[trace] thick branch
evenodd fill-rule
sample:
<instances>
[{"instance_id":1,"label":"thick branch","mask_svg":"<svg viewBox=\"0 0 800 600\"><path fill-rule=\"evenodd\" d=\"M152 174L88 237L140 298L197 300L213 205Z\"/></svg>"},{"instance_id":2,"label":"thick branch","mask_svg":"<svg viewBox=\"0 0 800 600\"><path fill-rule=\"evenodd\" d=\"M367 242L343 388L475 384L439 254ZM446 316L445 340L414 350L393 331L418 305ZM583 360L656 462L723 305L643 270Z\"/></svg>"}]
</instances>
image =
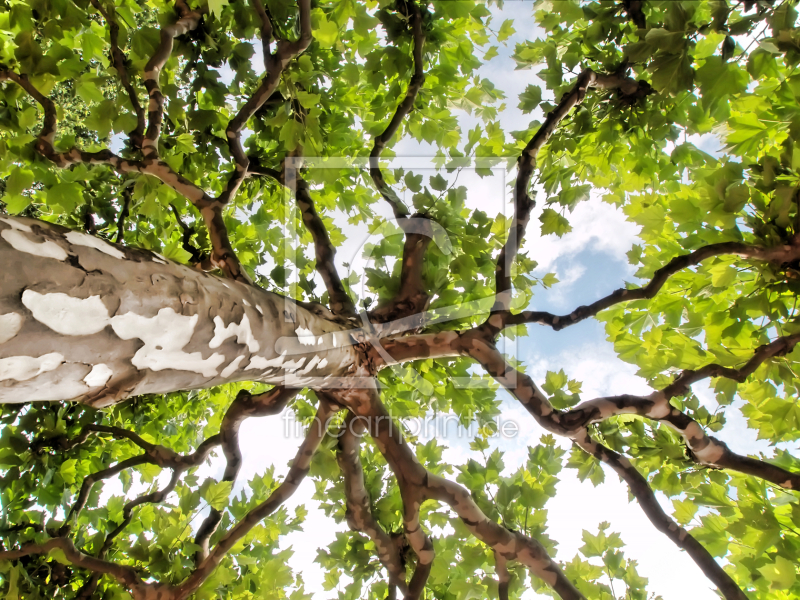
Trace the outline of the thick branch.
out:
<instances>
[{"instance_id":1,"label":"thick branch","mask_svg":"<svg viewBox=\"0 0 800 600\"><path fill-rule=\"evenodd\" d=\"M75 147L64 153L56 152L53 146L56 130L56 112L54 103L34 87L25 75L19 75L12 71L0 70L0 81L11 79L17 83L31 95L42 107L45 113L43 127L38 137L36 148L38 152L61 168L67 168L79 162L92 165L103 164L110 166L120 174L135 173L144 173L154 176L188 199L193 205L199 209L209 232L213 253L211 259L212 266L221 269L228 277L248 284L252 283L239 264L233 251L223 219L221 206L217 204L199 187L174 171L166 162L158 160L157 154L152 151L141 161L125 160L109 150L103 150L96 152L84 152ZM150 142L147 138L144 145L153 143L151 138ZM150 115L152 125L154 116ZM153 133L149 125L148 132Z\"/></svg>"},{"instance_id":2,"label":"thick branch","mask_svg":"<svg viewBox=\"0 0 800 600\"><path fill-rule=\"evenodd\" d=\"M253 509L229 531L221 539L209 554L183 583L173 589L173 600L183 600L195 591L211 573L233 546L260 522L280 507L282 503L292 495L308 472L311 459L326 431L329 418L337 409L321 399L317 414L308 431L306 437L292 463L289 472L283 482L275 489L267 500Z\"/></svg>"},{"instance_id":3,"label":"thick branch","mask_svg":"<svg viewBox=\"0 0 800 600\"><path fill-rule=\"evenodd\" d=\"M89 475L84 478L77 498L66 517L64 523L59 529L57 535L62 536L66 535L71 527L72 519L76 517L85 506L94 483L111 477L126 469L149 462L144 454L120 462L113 466Z\"/></svg>"},{"instance_id":4,"label":"thick branch","mask_svg":"<svg viewBox=\"0 0 800 600\"><path fill-rule=\"evenodd\" d=\"M326 228L315 207L308 184L298 173L301 161L299 157L293 156L284 171L284 184L295 192L297 205L301 212L301 217L305 226L311 234L314 243L316 262L316 269L322 278L328 292L330 308L334 315L341 315L347 317L355 316L356 312L355 305L345 289L337 270L335 263L335 248L331 242Z\"/></svg>"},{"instance_id":5,"label":"thick branch","mask_svg":"<svg viewBox=\"0 0 800 600\"><path fill-rule=\"evenodd\" d=\"M573 108L582 102L589 88L616 90L624 97L635 96L641 93L641 88L648 85L619 74L604 75L587 68L578 77L571 90L564 95L559 103L547 116L545 120L523 151L517 163L518 172L514 192L514 215L506 242L499 255L496 270L496 299L493 312L509 309L511 298L511 266L521 245L534 203L528 192L535 167L536 156L554 132L559 124Z\"/></svg>"},{"instance_id":6,"label":"thick branch","mask_svg":"<svg viewBox=\"0 0 800 600\"><path fill-rule=\"evenodd\" d=\"M585 451L611 467L628 485L643 511L654 526L688 554L703 572L718 588L726 600L747 600L747 596L704 547L688 532L665 513L647 481L631 463L628 459L592 440L585 428L573 438L574 442Z\"/></svg>"},{"instance_id":7,"label":"thick branch","mask_svg":"<svg viewBox=\"0 0 800 600\"><path fill-rule=\"evenodd\" d=\"M28 556L46 554L55 549L61 550L69 561L73 564L94 573L109 575L132 592L134 600L149 600L154 597L163 586L159 584L149 584L143 581L133 568L90 556L79 551L68 538L57 537L40 544L27 544L15 550L0 551L0 560L14 560Z\"/></svg>"},{"instance_id":8,"label":"thick branch","mask_svg":"<svg viewBox=\"0 0 800 600\"><path fill-rule=\"evenodd\" d=\"M389 585L399 588L403 594L408 595L408 586L405 580L406 572L398 547L377 521L372 513L370 497L365 486L363 469L360 459L360 436L364 427L362 423L353 419L354 415L350 412L338 436L338 444L337 461L344 476L344 482L348 525L352 530L366 533L374 543L380 561L386 569L389 576Z\"/></svg>"},{"instance_id":9,"label":"thick branch","mask_svg":"<svg viewBox=\"0 0 800 600\"><path fill-rule=\"evenodd\" d=\"M538 311L524 311L518 314L512 314L507 311L499 312L488 319L486 326L495 336L505 327L520 324L537 323L549 326L555 330L559 330L594 316L603 310L622 302L653 298L673 274L688 267L696 265L709 258L724 255L734 255L780 265L786 264L800 259L800 245L794 242L790 244L768 248L737 242L726 242L707 245L688 254L675 257L664 266L658 269L648 284L642 287L630 289L620 288L589 305L580 306L568 315L554 315L548 312Z\"/></svg>"},{"instance_id":10,"label":"thick branch","mask_svg":"<svg viewBox=\"0 0 800 600\"><path fill-rule=\"evenodd\" d=\"M284 70L291 60L306 49L313 39L311 24L311 0L298 0L300 29L300 38L296 41L278 40L275 52L265 57L266 74L259 87L248 99L228 125L226 132L230 152L235 163L235 167L222 194L215 200L215 204L224 205L232 199L241 184L248 175L249 160L241 144L241 132L247 122L276 90ZM254 7L259 14L262 24L262 44L268 49L272 33L272 26L260 0L253 0Z\"/></svg>"},{"instance_id":11,"label":"thick branch","mask_svg":"<svg viewBox=\"0 0 800 600\"><path fill-rule=\"evenodd\" d=\"M498 578L498 596L499 600L509 600L509 592L510 574L507 567L507 560L499 553L494 551L495 563L495 568Z\"/></svg>"},{"instance_id":12,"label":"thick branch","mask_svg":"<svg viewBox=\"0 0 800 600\"><path fill-rule=\"evenodd\" d=\"M620 414L637 414L655 420L663 421L682 435L693 458L698 463L718 468L727 468L762 478L787 489L800 489L800 474L791 472L770 463L740 455L730 450L724 442L706 435L698 423L669 404L670 399L687 393L691 385L705 379L722 376L743 383L763 362L790 353L800 340L800 333L782 337L757 349L744 365L736 369L712 363L696 370L685 370L665 389L647 396L623 395L587 401L568 411L556 411L530 377L512 368L490 340L481 336L480 329L465 332L445 332L382 340L383 352L372 357L373 362L379 368L385 365L384 356L392 358L391 364L417 359L458 356L470 356L479 362L498 382L509 390L526 408L542 427L555 434L571 437L591 423L596 423Z\"/></svg>"},{"instance_id":13,"label":"thick branch","mask_svg":"<svg viewBox=\"0 0 800 600\"><path fill-rule=\"evenodd\" d=\"M157 158L159 154L158 143L162 127L164 107L164 97L160 89L159 78L162 68L173 52L174 38L196 29L201 20L201 12L187 10L185 4L178 6L179 10L184 13L178 21L172 25L161 28L159 45L145 67L143 78L149 97L147 130L142 145L142 150L145 158Z\"/></svg>"},{"instance_id":14,"label":"thick branch","mask_svg":"<svg viewBox=\"0 0 800 600\"><path fill-rule=\"evenodd\" d=\"M398 293L390 301L369 313L370 322L387 325L379 329L391 329L392 322L409 317L416 316L420 327L423 323L424 314L430 299L423 278L423 260L428 247L433 237L433 224L427 215L417 214L411 217L399 220L398 225L404 230L405 236ZM406 333L413 331L417 327L412 327Z\"/></svg>"},{"instance_id":15,"label":"thick branch","mask_svg":"<svg viewBox=\"0 0 800 600\"><path fill-rule=\"evenodd\" d=\"M404 505L413 507L410 512L406 510L404 516L406 531L417 531L418 523L410 519L425 500L437 500L450 506L462 520L472 534L509 560L516 560L527 566L532 572L546 582L565 600L585 598L566 577L557 564L549 557L541 544L519 532L510 531L487 517L476 504L467 490L457 484L430 473L422 466L385 409L374 389L358 389L334 393L334 397L362 419L396 477L403 499ZM433 557L421 546L421 562L429 564Z\"/></svg>"},{"instance_id":16,"label":"thick branch","mask_svg":"<svg viewBox=\"0 0 800 600\"><path fill-rule=\"evenodd\" d=\"M226 466L223 476L222 481L234 482L239 472L242 462L242 457L238 437L241 423L249 417L274 415L280 413L291 399L297 394L298 390L281 387L276 387L269 391L255 396L244 390L241 390L223 418L219 434L221 446L226 459ZM218 527L222 517L222 513L214 508L209 506L209 513L198 529L194 542L200 548L195 557L196 564L200 564L208 556L210 539Z\"/></svg>"}]
</instances>

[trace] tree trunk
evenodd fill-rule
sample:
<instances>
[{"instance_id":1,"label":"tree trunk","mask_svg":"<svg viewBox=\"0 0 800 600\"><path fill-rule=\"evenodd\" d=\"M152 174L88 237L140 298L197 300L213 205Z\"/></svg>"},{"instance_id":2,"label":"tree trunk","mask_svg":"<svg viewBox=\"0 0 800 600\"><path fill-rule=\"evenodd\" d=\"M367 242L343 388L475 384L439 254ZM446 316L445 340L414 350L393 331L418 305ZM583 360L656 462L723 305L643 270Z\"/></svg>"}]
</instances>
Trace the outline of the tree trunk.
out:
<instances>
[{"instance_id":1,"label":"tree trunk","mask_svg":"<svg viewBox=\"0 0 800 600\"><path fill-rule=\"evenodd\" d=\"M148 251L114 245L89 235L33 219L2 216L0 220L0 259L5 266L0 276L0 403L75 399L96 406L105 406L134 395L208 387L228 382L250 380L296 387L342 387L342 378L355 373L358 355L345 328L283 297L246 284L222 279L164 259Z\"/></svg>"}]
</instances>

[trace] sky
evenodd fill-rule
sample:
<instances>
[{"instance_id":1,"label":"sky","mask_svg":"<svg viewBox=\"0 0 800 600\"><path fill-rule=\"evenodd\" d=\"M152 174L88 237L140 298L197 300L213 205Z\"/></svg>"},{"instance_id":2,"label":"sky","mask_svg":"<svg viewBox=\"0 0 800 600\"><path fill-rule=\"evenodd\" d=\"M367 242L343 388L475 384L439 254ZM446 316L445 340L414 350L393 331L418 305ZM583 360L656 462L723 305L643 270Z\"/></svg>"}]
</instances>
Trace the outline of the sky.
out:
<instances>
[{"instance_id":1,"label":"sky","mask_svg":"<svg viewBox=\"0 0 800 600\"><path fill-rule=\"evenodd\" d=\"M718 595L693 561L653 527L636 504L628 502L628 488L608 469L605 483L596 488L589 482L579 482L575 470L563 469L556 497L547 504L549 536L558 542L557 560L568 561L578 552L583 529L596 534L599 523L609 521L611 531L621 533L627 558L636 558L640 575L649 578L649 590L668 600L715 600ZM625 254L638 240L638 227L626 221L620 210L601 201L597 192L588 202L581 203L569 217L573 230L562 237L540 235L538 219L542 206L533 213L523 248L538 264L536 277L554 271L560 282L547 291L539 286L529 308L564 313L594 300L636 278ZM528 338L520 338L512 352L523 361L534 380L541 383L547 371L563 369L569 377L583 382L583 399L621 393L646 394L651 391L634 367L618 359L599 322L590 319L558 333L542 326L530 326ZM541 36L533 20L529 2L507 1L502 10L492 6L495 30L507 18L514 19L517 32L499 50L499 55L479 72L505 92L507 108L498 117L505 131L524 129L533 118L542 119L542 112L525 115L517 108L517 97L529 83L543 85L532 70L517 71L510 56L516 43ZM322 591L323 571L314 561L318 548L326 547L347 524L335 524L310 502L315 486L307 479L287 503L290 512L301 503L310 510L302 531L285 536L282 547L292 547L295 553L289 562L296 572L302 572L307 589L319 598L336 598L336 590ZM280 417L252 418L243 423L240 436L244 460L237 487L274 464L277 476L286 474L299 442L284 413ZM505 452L506 474L515 471L527 459L528 447L536 445L544 432L518 403L504 393L503 418L518 421L520 434L512 439L496 439L491 442ZM467 206L493 214L511 215L508 190L501 172L495 177L482 179L464 170L457 183L467 186ZM716 435L741 453L773 452L764 442L757 441L734 404L726 410L727 426ZM342 273L346 272L345 261L359 271L367 264L357 256L368 236L365 230L348 225L340 215L336 221L348 238L336 256ZM399 158L392 165L423 164L436 150L411 140L403 140L393 148ZM467 437L452 436L439 441L448 446L443 458L452 464L463 464L470 458L483 459L469 449ZM711 136L705 136L692 141L707 152L719 155L721 144ZM694 391L713 411L717 403L702 383ZM202 470L204 475L221 475L223 463L219 457ZM475 118L460 112L459 125L464 134L478 122ZM661 496L662 505L671 513L671 503ZM544 598L530 591L525 598ZM560 440L563 447L569 449L568 441Z\"/></svg>"}]
</instances>

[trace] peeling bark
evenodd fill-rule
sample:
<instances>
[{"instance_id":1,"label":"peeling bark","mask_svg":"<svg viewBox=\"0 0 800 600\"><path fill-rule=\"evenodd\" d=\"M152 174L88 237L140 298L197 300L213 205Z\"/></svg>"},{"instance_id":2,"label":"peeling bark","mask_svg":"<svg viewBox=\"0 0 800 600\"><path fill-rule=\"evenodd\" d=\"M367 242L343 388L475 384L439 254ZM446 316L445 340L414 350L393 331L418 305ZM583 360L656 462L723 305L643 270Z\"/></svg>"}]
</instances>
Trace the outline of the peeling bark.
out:
<instances>
[{"instance_id":1,"label":"peeling bark","mask_svg":"<svg viewBox=\"0 0 800 600\"><path fill-rule=\"evenodd\" d=\"M283 297L239 282L227 281L166 260L150 252L119 247L94 237L31 219L2 217L0 221L0 255L5 264L19 265L0 274L0 402L76 399L95 406L108 405L134 395L211 387L225 382L250 380L294 387L336 387L356 368L359 358L346 329Z\"/></svg>"}]
</instances>

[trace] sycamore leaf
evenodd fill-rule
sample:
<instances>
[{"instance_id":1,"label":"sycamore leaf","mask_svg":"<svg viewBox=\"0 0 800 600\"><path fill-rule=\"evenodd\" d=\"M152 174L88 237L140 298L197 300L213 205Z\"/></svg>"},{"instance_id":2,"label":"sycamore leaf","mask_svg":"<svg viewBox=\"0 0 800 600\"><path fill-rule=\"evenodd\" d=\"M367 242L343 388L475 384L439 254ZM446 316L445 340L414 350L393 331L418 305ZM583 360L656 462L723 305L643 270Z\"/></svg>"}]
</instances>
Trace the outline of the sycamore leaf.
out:
<instances>
[{"instance_id":1,"label":"sycamore leaf","mask_svg":"<svg viewBox=\"0 0 800 600\"><path fill-rule=\"evenodd\" d=\"M770 581L770 588L776 590L783 590L791 588L794 584L797 578L796 567L795 563L781 556L777 556L774 563L759 568L758 570L766 579Z\"/></svg>"},{"instance_id":2,"label":"sycamore leaf","mask_svg":"<svg viewBox=\"0 0 800 600\"><path fill-rule=\"evenodd\" d=\"M208 4L209 10L211 14L218 18L222 14L223 8L229 4L229 0L208 0Z\"/></svg>"},{"instance_id":3,"label":"sycamore leaf","mask_svg":"<svg viewBox=\"0 0 800 600\"><path fill-rule=\"evenodd\" d=\"M542 224L541 229L542 236L554 233L559 237L561 237L572 230L572 228L567 219L554 210L549 208L545 208L539 218Z\"/></svg>"},{"instance_id":4,"label":"sycamore leaf","mask_svg":"<svg viewBox=\"0 0 800 600\"><path fill-rule=\"evenodd\" d=\"M548 273L543 276L541 280L544 287L548 288L555 284L560 282L555 273Z\"/></svg>"},{"instance_id":5,"label":"sycamore leaf","mask_svg":"<svg viewBox=\"0 0 800 600\"><path fill-rule=\"evenodd\" d=\"M513 19L506 19L502 24L498 32L497 37L498 41L503 42L513 35L516 31L513 25Z\"/></svg>"},{"instance_id":6,"label":"sycamore leaf","mask_svg":"<svg viewBox=\"0 0 800 600\"><path fill-rule=\"evenodd\" d=\"M217 510L221 510L227 506L233 482L229 481L222 481L220 482L212 482L206 489L202 495L202 498L212 507Z\"/></svg>"},{"instance_id":7,"label":"sycamore leaf","mask_svg":"<svg viewBox=\"0 0 800 600\"><path fill-rule=\"evenodd\" d=\"M524 113L528 113L534 110L539 104L542 98L542 92L540 87L529 84L523 92L519 95L520 101L518 106Z\"/></svg>"}]
</instances>

